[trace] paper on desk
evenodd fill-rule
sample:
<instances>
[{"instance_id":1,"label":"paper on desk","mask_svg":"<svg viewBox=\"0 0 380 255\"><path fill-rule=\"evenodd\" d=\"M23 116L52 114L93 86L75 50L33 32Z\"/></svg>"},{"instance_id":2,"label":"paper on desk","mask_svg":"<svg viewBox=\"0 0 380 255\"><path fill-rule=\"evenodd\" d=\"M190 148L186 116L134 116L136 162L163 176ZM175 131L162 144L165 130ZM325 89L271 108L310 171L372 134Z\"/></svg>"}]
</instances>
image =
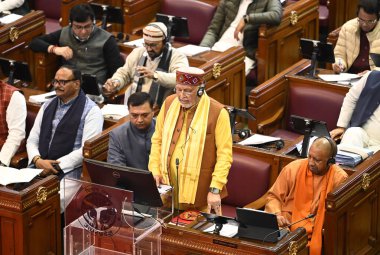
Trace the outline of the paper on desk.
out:
<instances>
[{"instance_id":1,"label":"paper on desk","mask_svg":"<svg viewBox=\"0 0 380 255\"><path fill-rule=\"evenodd\" d=\"M128 115L129 114L128 107L127 105L115 104L105 104L101 109L101 110L103 117L108 118L116 119L117 120Z\"/></svg>"},{"instance_id":2,"label":"paper on desk","mask_svg":"<svg viewBox=\"0 0 380 255\"><path fill-rule=\"evenodd\" d=\"M194 45L189 44L182 47L176 49L183 53L187 56L192 56L208 51L210 51L210 49L211 48L207 47L200 46Z\"/></svg>"},{"instance_id":3,"label":"paper on desk","mask_svg":"<svg viewBox=\"0 0 380 255\"><path fill-rule=\"evenodd\" d=\"M140 39L134 40L132 41L124 42L125 45L137 47L143 47L144 39L142 38Z\"/></svg>"},{"instance_id":4,"label":"paper on desk","mask_svg":"<svg viewBox=\"0 0 380 255\"><path fill-rule=\"evenodd\" d=\"M164 194L171 190L172 188L172 186L163 184L159 184L161 185L158 187L158 190L160 194Z\"/></svg>"},{"instance_id":5,"label":"paper on desk","mask_svg":"<svg viewBox=\"0 0 380 255\"><path fill-rule=\"evenodd\" d=\"M8 24L13 22L23 17L24 16L20 15L12 13L12 14L7 15L1 18L0 19L0 23L4 24Z\"/></svg>"},{"instance_id":6,"label":"paper on desk","mask_svg":"<svg viewBox=\"0 0 380 255\"><path fill-rule=\"evenodd\" d=\"M357 79L361 78L360 76L356 74L346 73L341 73L339 74L320 74L318 75L322 80L330 82L339 81L349 81L353 79Z\"/></svg>"},{"instance_id":7,"label":"paper on desk","mask_svg":"<svg viewBox=\"0 0 380 255\"><path fill-rule=\"evenodd\" d=\"M269 136L258 134L254 134L248 138L238 143L238 144L243 145L258 145L267 143L275 141L281 140L281 138Z\"/></svg>"},{"instance_id":8,"label":"paper on desk","mask_svg":"<svg viewBox=\"0 0 380 255\"><path fill-rule=\"evenodd\" d=\"M30 182L32 179L43 171L42 169L27 168L21 169L20 170L15 168L0 166L0 184L3 185L7 185L13 183L17 183Z\"/></svg>"},{"instance_id":9,"label":"paper on desk","mask_svg":"<svg viewBox=\"0 0 380 255\"><path fill-rule=\"evenodd\" d=\"M230 224L226 223L228 224L223 224L223 226L219 233L220 236L230 237L234 237L237 234L238 230L238 225ZM213 225L204 230L203 231L203 232L212 233L214 233L213 232L215 228L215 224L213 224Z\"/></svg>"},{"instance_id":10,"label":"paper on desk","mask_svg":"<svg viewBox=\"0 0 380 255\"><path fill-rule=\"evenodd\" d=\"M38 104L42 104L54 97L56 94L56 92L54 91L52 91L47 93L36 95L30 96L29 98L29 102Z\"/></svg>"}]
</instances>

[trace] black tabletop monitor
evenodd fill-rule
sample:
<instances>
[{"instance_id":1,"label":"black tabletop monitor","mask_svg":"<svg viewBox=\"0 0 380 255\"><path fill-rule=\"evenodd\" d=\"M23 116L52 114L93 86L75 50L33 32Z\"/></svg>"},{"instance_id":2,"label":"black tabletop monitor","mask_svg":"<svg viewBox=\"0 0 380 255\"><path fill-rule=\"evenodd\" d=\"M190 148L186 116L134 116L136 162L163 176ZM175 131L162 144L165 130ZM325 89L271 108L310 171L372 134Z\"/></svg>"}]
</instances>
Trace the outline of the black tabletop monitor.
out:
<instances>
[{"instance_id":1,"label":"black tabletop monitor","mask_svg":"<svg viewBox=\"0 0 380 255\"><path fill-rule=\"evenodd\" d=\"M86 74L82 74L82 86L81 86L85 94L87 94L99 96L101 93L100 89L98 85L96 75Z\"/></svg>"},{"instance_id":2,"label":"black tabletop monitor","mask_svg":"<svg viewBox=\"0 0 380 255\"><path fill-rule=\"evenodd\" d=\"M102 28L105 29L107 28L107 22L120 24L124 24L123 11L118 7L107 5L95 3L91 3L90 5L94 11L96 19L101 20L102 20Z\"/></svg>"},{"instance_id":3,"label":"black tabletop monitor","mask_svg":"<svg viewBox=\"0 0 380 255\"><path fill-rule=\"evenodd\" d=\"M152 174L152 172L145 170L128 167L124 166L120 166L100 161L88 159L84 159L84 163L88 171L91 181L95 183L107 186L120 188L133 191L134 201L136 204L154 207L161 207L163 204L159 192Z\"/></svg>"},{"instance_id":4,"label":"black tabletop monitor","mask_svg":"<svg viewBox=\"0 0 380 255\"><path fill-rule=\"evenodd\" d=\"M183 17L180 17L158 13L156 15L156 21L164 23L167 27L168 29L168 39L172 36L179 37L185 37L183 38L189 37L189 33L188 24L187 18Z\"/></svg>"},{"instance_id":5,"label":"black tabletop monitor","mask_svg":"<svg viewBox=\"0 0 380 255\"><path fill-rule=\"evenodd\" d=\"M276 242L282 239L286 234L287 230L280 230L278 226L277 218L275 214L270 213L263 211L245 208L236 208L237 218L238 223L239 221L238 236L241 237L257 240L271 242Z\"/></svg>"},{"instance_id":6,"label":"black tabletop monitor","mask_svg":"<svg viewBox=\"0 0 380 255\"><path fill-rule=\"evenodd\" d=\"M311 59L311 64L310 69L309 76L315 78L317 65L317 62L331 63L335 63L335 58L334 54L333 45L330 43L322 43L318 41L307 39L301 38L300 41L301 50L302 54L302 57L307 59Z\"/></svg>"},{"instance_id":7,"label":"black tabletop monitor","mask_svg":"<svg viewBox=\"0 0 380 255\"><path fill-rule=\"evenodd\" d=\"M309 145L311 135L312 136L326 136L331 137L327 128L326 122L317 120L315 120L295 115L291 115L290 118L290 123L294 131L298 132L299 133L304 134L304 137L302 147L301 157L307 157L307 152Z\"/></svg>"},{"instance_id":8,"label":"black tabletop monitor","mask_svg":"<svg viewBox=\"0 0 380 255\"><path fill-rule=\"evenodd\" d=\"M3 74L8 77L8 79L7 83L11 84L12 86L14 83L14 79L23 80L21 81L31 82L32 80L31 74L29 70L28 64L25 62L18 61L2 58L0 58L0 63L1 69Z\"/></svg>"}]
</instances>

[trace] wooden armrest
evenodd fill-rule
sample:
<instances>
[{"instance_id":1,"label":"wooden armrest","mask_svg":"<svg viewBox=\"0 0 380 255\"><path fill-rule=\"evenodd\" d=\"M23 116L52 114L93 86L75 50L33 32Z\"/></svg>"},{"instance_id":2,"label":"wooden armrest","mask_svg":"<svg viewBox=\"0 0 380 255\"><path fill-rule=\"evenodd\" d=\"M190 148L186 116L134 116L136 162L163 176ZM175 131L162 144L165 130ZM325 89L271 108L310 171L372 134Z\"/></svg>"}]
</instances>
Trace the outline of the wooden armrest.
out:
<instances>
[{"instance_id":1,"label":"wooden armrest","mask_svg":"<svg viewBox=\"0 0 380 255\"><path fill-rule=\"evenodd\" d=\"M267 197L268 193L266 193L258 199L244 206L244 208L259 209L261 209L265 207Z\"/></svg>"},{"instance_id":2,"label":"wooden armrest","mask_svg":"<svg viewBox=\"0 0 380 255\"><path fill-rule=\"evenodd\" d=\"M283 117L284 113L284 106L282 106L282 107L278 109L278 111L273 114L271 118L265 120L259 123L258 124L258 133L265 134L267 133L265 131L276 124L278 124Z\"/></svg>"},{"instance_id":3,"label":"wooden armrest","mask_svg":"<svg viewBox=\"0 0 380 255\"><path fill-rule=\"evenodd\" d=\"M27 167L28 162L28 158L27 153L25 150L24 152L16 153L12 158L10 164L11 167L18 168L18 169Z\"/></svg>"}]
</instances>

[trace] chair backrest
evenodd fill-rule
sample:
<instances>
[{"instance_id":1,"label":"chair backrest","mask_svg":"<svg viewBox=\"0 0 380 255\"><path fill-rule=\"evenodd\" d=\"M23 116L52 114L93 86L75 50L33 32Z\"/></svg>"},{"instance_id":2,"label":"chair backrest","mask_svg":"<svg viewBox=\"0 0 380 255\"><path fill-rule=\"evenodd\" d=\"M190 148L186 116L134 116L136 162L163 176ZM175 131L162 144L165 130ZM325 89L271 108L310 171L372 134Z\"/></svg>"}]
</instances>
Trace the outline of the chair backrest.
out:
<instances>
[{"instance_id":1,"label":"chair backrest","mask_svg":"<svg viewBox=\"0 0 380 255\"><path fill-rule=\"evenodd\" d=\"M285 118L286 124L286 129L291 131L290 118L291 115L296 115L312 119L323 121L327 123L328 130L333 130L336 126L340 111L343 101L346 92L339 91L335 90L326 90L318 86L297 86L297 84L289 87L287 105L288 109L287 109Z\"/></svg>"},{"instance_id":2,"label":"chair backrest","mask_svg":"<svg viewBox=\"0 0 380 255\"><path fill-rule=\"evenodd\" d=\"M228 196L222 200L222 204L227 204L236 207L242 207L256 200L262 196L268 191L270 182L271 164L249 156L234 152L233 155L233 162L228 177L227 188Z\"/></svg>"},{"instance_id":3,"label":"chair backrest","mask_svg":"<svg viewBox=\"0 0 380 255\"><path fill-rule=\"evenodd\" d=\"M55 19L58 21L60 19L61 15L61 1L59 0L34 0L34 9L44 11L46 18Z\"/></svg>"},{"instance_id":4,"label":"chair backrest","mask_svg":"<svg viewBox=\"0 0 380 255\"><path fill-rule=\"evenodd\" d=\"M184 17L188 18L189 34L189 38L176 38L176 41L179 41L197 45L200 43L204 36L213 17L216 7L207 3L195 0L163 0L161 7L161 13L175 16Z\"/></svg>"}]
</instances>

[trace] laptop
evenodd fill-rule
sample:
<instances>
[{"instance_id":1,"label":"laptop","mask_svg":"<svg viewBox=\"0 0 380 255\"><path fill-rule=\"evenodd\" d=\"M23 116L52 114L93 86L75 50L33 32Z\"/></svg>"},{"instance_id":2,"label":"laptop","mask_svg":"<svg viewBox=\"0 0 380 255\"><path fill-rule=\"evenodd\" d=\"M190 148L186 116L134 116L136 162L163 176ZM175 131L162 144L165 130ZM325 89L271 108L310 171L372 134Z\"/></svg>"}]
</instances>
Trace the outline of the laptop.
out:
<instances>
[{"instance_id":1,"label":"laptop","mask_svg":"<svg viewBox=\"0 0 380 255\"><path fill-rule=\"evenodd\" d=\"M237 218L239 225L237 236L251 239L269 242L276 242L280 240L288 233L288 229L279 229L276 215L274 214L263 211L246 208L236 208Z\"/></svg>"}]
</instances>

